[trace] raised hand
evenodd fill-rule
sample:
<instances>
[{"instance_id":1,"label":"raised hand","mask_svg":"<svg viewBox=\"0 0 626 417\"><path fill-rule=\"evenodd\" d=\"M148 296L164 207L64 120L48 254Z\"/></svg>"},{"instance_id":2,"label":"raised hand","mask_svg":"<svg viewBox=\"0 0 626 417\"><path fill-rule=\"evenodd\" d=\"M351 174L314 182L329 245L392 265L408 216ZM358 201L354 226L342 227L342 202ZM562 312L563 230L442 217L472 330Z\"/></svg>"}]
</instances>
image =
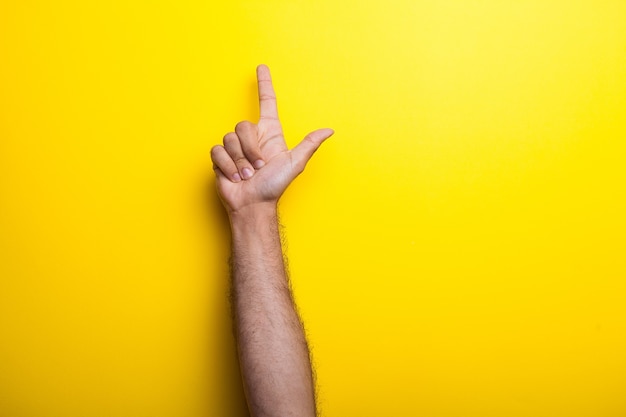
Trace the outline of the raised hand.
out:
<instances>
[{"instance_id":1,"label":"raised hand","mask_svg":"<svg viewBox=\"0 0 626 417\"><path fill-rule=\"evenodd\" d=\"M235 131L224 135L223 144L212 147L211 154L217 179L218 192L230 214L247 207L270 204L275 205L287 187L304 169L309 160L322 143L334 133L332 129L321 129L311 132L296 146L290 150L287 147L278 115L275 94L268 66L260 65L257 69L258 90L260 110L260 118L257 124L245 121L236 124Z\"/></svg>"}]
</instances>

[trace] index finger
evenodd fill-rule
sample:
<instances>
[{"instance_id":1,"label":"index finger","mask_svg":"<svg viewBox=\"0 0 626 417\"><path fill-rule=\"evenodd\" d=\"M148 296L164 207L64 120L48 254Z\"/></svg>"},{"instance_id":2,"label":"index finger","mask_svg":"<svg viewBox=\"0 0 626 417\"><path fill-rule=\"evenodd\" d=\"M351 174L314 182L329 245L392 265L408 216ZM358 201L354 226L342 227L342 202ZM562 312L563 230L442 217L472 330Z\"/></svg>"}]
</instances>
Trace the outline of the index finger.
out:
<instances>
[{"instance_id":1,"label":"index finger","mask_svg":"<svg viewBox=\"0 0 626 417\"><path fill-rule=\"evenodd\" d=\"M278 115L276 97L271 78L269 68L265 65L259 65L257 68L258 92L260 111L260 119L278 119Z\"/></svg>"}]
</instances>

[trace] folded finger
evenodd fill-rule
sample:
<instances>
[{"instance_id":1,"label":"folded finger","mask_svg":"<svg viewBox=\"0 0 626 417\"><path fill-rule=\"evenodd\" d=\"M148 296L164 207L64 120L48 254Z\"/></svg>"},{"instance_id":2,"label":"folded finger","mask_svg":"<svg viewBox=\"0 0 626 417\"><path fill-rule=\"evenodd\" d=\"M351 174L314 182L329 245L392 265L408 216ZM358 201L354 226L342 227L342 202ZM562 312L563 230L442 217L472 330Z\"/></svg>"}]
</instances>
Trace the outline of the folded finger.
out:
<instances>
[{"instance_id":1,"label":"folded finger","mask_svg":"<svg viewBox=\"0 0 626 417\"><path fill-rule=\"evenodd\" d=\"M254 173L254 169L250 161L244 155L240 140L237 134L231 132L224 137L223 143L226 151L236 166L239 173L242 179L248 179L252 177Z\"/></svg>"},{"instance_id":2,"label":"folded finger","mask_svg":"<svg viewBox=\"0 0 626 417\"><path fill-rule=\"evenodd\" d=\"M216 172L219 170L222 174L232 181L237 182L241 181L241 177L236 165L224 147L219 145L215 145L211 150L211 158L213 162Z\"/></svg>"},{"instance_id":3,"label":"folded finger","mask_svg":"<svg viewBox=\"0 0 626 417\"><path fill-rule=\"evenodd\" d=\"M244 121L237 124L235 128L235 131L239 139L244 154L248 161L257 169L261 168L265 163L260 149L258 137L258 130L257 125L248 121Z\"/></svg>"}]
</instances>

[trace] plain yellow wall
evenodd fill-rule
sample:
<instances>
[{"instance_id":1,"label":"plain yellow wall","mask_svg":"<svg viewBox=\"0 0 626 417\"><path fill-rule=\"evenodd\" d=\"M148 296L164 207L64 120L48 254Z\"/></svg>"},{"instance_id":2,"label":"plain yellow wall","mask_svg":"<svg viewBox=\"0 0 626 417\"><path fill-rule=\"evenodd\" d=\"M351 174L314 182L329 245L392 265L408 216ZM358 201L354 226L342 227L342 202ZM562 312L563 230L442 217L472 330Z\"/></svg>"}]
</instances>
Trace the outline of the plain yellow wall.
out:
<instances>
[{"instance_id":1,"label":"plain yellow wall","mask_svg":"<svg viewBox=\"0 0 626 417\"><path fill-rule=\"evenodd\" d=\"M323 416L528 417L616 417L626 415L626 165L626 1L475 0L342 2L322 0L115 2L4 1L0 5L0 417L166 417L245 416L227 303L228 224L215 193L209 151L240 120L257 118L254 67L263 62L272 68L287 139L292 145L313 128L331 127L337 130L281 202L293 283L314 351Z\"/></svg>"}]
</instances>

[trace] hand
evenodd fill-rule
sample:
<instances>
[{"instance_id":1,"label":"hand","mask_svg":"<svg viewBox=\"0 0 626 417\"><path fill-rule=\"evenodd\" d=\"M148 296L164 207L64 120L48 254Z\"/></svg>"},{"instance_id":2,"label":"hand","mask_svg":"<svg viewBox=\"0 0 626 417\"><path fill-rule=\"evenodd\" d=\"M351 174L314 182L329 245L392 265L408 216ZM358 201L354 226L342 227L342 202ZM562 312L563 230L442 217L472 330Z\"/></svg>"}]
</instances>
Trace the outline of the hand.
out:
<instances>
[{"instance_id":1,"label":"hand","mask_svg":"<svg viewBox=\"0 0 626 417\"><path fill-rule=\"evenodd\" d=\"M260 118L257 124L246 121L237 124L234 132L224 135L223 144L212 147L211 155L217 179L217 186L220 197L230 214L247 207L271 204L275 206L288 185L303 171L308 161L323 142L334 133L332 129L321 129L311 132L296 146L290 150L287 147L278 115L275 95L268 66L260 65L257 69L258 90L260 110Z\"/></svg>"}]
</instances>

